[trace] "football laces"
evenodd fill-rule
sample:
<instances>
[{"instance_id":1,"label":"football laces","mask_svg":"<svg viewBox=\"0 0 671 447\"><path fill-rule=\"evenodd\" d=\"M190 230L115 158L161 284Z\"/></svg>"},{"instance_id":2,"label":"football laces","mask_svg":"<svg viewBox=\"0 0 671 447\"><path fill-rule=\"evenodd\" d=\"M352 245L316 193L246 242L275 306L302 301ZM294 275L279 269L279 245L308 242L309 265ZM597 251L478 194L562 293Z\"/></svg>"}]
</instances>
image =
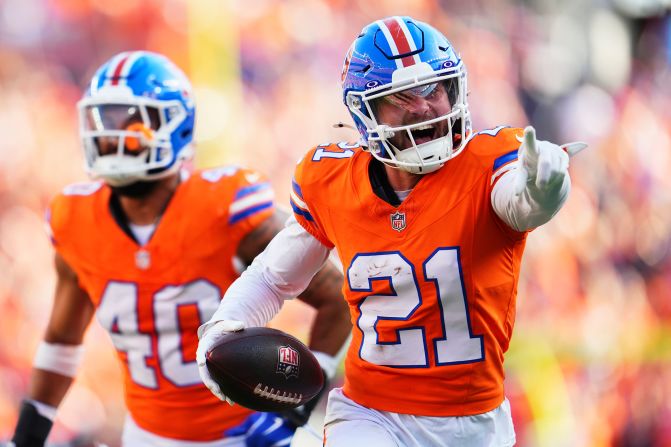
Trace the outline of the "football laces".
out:
<instances>
[{"instance_id":1,"label":"football laces","mask_svg":"<svg viewBox=\"0 0 671 447\"><path fill-rule=\"evenodd\" d=\"M274 388L266 386L260 383L258 383L254 390L254 394L258 395L264 398L279 402L293 404L299 404L302 400L303 395L299 393L294 393L278 390L280 389L275 390Z\"/></svg>"}]
</instances>

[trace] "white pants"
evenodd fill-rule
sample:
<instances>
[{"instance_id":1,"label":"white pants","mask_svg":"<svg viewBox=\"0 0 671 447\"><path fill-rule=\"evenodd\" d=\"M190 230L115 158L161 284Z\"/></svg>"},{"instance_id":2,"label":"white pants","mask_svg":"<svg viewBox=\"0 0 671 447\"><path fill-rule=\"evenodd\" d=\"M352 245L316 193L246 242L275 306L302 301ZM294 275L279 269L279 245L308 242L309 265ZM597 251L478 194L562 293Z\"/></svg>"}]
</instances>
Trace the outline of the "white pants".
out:
<instances>
[{"instance_id":1,"label":"white pants","mask_svg":"<svg viewBox=\"0 0 671 447\"><path fill-rule=\"evenodd\" d=\"M457 417L437 417L419 416L380 411L363 407L345 396L340 388L330 391L325 420L326 447L351 447L355 446L374 447L500 447L508 447L515 445L515 436L509 403L507 399L497 408L486 413L471 416Z\"/></svg>"},{"instance_id":2,"label":"white pants","mask_svg":"<svg viewBox=\"0 0 671 447\"><path fill-rule=\"evenodd\" d=\"M149 432L141 428L134 422L130 416L127 416L125 421L121 445L124 447L245 447L245 443L244 436L234 437L218 440L206 442L186 441L162 437ZM176 423L188 424L188 421L176 421Z\"/></svg>"}]
</instances>

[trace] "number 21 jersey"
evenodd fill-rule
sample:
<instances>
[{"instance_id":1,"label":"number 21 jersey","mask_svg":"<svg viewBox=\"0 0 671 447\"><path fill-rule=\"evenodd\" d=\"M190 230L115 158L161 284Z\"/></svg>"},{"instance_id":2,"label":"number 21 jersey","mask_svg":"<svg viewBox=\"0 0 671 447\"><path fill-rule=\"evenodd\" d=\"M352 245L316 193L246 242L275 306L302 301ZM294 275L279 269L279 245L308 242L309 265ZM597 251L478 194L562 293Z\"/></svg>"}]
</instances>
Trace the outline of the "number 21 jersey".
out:
<instances>
[{"instance_id":1,"label":"number 21 jersey","mask_svg":"<svg viewBox=\"0 0 671 447\"><path fill-rule=\"evenodd\" d=\"M327 247L335 247L345 270L344 294L349 304L353 326L353 338L346 357L344 393L359 404L380 410L429 416L458 416L484 413L498 407L503 401L503 355L508 347L514 324L517 283L526 234L513 231L495 214L489 199L498 173L516 159L520 129L503 128L475 135L461 154L434 173L423 176L407 198L396 208L373 193L368 164L376 162L369 153L354 145L339 144L319 146L309 151L297 167L291 197L292 208L300 224Z\"/></svg>"}]
</instances>

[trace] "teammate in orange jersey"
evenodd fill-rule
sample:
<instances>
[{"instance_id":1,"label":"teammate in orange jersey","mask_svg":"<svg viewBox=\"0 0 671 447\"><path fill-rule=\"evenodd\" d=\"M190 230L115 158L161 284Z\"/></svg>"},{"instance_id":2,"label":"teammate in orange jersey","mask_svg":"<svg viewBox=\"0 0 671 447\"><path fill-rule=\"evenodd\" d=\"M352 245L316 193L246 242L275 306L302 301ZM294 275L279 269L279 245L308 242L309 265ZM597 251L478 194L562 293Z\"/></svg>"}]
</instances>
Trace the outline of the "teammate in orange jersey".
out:
<instances>
[{"instance_id":1,"label":"teammate in orange jersey","mask_svg":"<svg viewBox=\"0 0 671 447\"><path fill-rule=\"evenodd\" d=\"M276 236L248 270L228 290L214 317L200 329L199 351L208 349L223 329L252 322L263 324L265 319L252 316L247 309L263 309L266 316L278 310L284 298L302 290L321 261L334 246L347 273L343 290L355 326L346 359L344 387L331 390L325 423L325 446L512 446L516 439L504 386L503 360L513 329L518 278L527 232L551 219L569 195L568 155L586 147L581 142L562 146L536 140L534 131L502 127L477 133L471 131L464 64L444 35L432 27L409 17L390 17L367 25L348 50L342 74L344 100L362 137L360 145L343 143L317 146L306 154L296 169L291 202L296 220ZM208 381L206 369L200 373Z\"/></svg>"},{"instance_id":2,"label":"teammate in orange jersey","mask_svg":"<svg viewBox=\"0 0 671 447\"><path fill-rule=\"evenodd\" d=\"M74 378L82 353L81 341L93 314L110 334L125 372L125 398L129 412L122 439L123 446L201 446L288 445L297 426L274 415L252 413L246 409L222 404L200 382L196 360L196 329L213 315L225 290L282 227L284 220L274 206L273 192L267 179L253 171L232 166L188 173L180 167L191 155L195 108L190 95L191 87L183 73L165 57L151 52L127 52L116 55L98 70L79 105L82 138L88 170L101 181L68 186L50 205L48 221L56 253L57 282L54 305L46 333L36 355L28 399L24 401L13 440L17 447L44 446L57 408ZM327 263L301 298L318 310L310 342L328 375L336 368L333 358L350 331L347 307L338 292L343 278L335 267Z\"/></svg>"}]
</instances>

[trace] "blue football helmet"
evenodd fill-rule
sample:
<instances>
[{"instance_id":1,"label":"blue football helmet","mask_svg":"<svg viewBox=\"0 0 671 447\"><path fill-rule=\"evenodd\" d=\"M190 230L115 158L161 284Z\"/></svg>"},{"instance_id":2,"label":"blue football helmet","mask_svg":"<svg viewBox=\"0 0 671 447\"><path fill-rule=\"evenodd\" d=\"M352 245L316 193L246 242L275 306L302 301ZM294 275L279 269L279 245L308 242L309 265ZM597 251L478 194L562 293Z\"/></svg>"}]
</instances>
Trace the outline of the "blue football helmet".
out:
<instances>
[{"instance_id":1,"label":"blue football helmet","mask_svg":"<svg viewBox=\"0 0 671 447\"><path fill-rule=\"evenodd\" d=\"M165 56L147 51L121 52L103 64L95 73L86 92L78 104L81 138L83 143L87 171L91 176L102 179L112 186L123 186L139 181L150 181L164 177L177 171L184 160L191 157L195 115L190 83L184 73Z\"/></svg>"},{"instance_id":2,"label":"blue football helmet","mask_svg":"<svg viewBox=\"0 0 671 447\"><path fill-rule=\"evenodd\" d=\"M374 157L387 164L414 173L423 174L435 171L461 152L471 131L470 115L467 100L466 69L461 59L444 35L429 25L411 18L395 16L376 21L366 26L352 44L345 59L342 72L343 99L353 118L364 144ZM382 100L402 107L417 98L430 98L440 90L444 101L450 102L443 105L445 112L438 116L416 116L404 123L382 123L376 112ZM389 140L396 136L403 135L403 141L408 142L407 147L397 147Z\"/></svg>"}]
</instances>

